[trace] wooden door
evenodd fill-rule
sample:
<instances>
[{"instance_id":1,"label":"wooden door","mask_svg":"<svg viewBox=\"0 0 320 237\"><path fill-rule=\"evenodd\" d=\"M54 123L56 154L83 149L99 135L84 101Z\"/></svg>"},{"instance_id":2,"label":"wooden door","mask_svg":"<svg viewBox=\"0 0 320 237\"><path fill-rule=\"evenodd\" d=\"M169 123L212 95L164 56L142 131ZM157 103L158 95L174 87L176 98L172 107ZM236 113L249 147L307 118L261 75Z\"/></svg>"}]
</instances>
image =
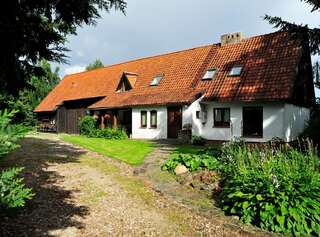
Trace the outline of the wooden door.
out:
<instances>
[{"instance_id":1,"label":"wooden door","mask_svg":"<svg viewBox=\"0 0 320 237\"><path fill-rule=\"evenodd\" d=\"M67 131L66 113L66 108L63 106L62 106L58 108L57 113L57 132L60 133L66 133Z\"/></svg>"},{"instance_id":2,"label":"wooden door","mask_svg":"<svg viewBox=\"0 0 320 237\"><path fill-rule=\"evenodd\" d=\"M178 138L178 133L182 128L182 108L180 107L168 107L167 110L167 115L168 121L167 130L168 138Z\"/></svg>"},{"instance_id":3,"label":"wooden door","mask_svg":"<svg viewBox=\"0 0 320 237\"><path fill-rule=\"evenodd\" d=\"M66 132L70 134L78 134L80 133L79 122L81 118L85 115L85 109L83 109L79 108L81 109L67 109L67 130Z\"/></svg>"}]
</instances>

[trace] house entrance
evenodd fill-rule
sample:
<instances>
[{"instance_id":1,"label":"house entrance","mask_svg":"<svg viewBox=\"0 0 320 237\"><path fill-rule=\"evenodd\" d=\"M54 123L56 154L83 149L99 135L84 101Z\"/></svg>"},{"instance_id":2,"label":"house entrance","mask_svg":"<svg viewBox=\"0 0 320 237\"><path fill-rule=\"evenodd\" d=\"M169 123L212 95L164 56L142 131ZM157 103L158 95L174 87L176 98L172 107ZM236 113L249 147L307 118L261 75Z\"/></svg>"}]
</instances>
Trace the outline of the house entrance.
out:
<instances>
[{"instance_id":1,"label":"house entrance","mask_svg":"<svg viewBox=\"0 0 320 237\"><path fill-rule=\"evenodd\" d=\"M168 138L178 138L178 133L182 128L182 109L183 108L175 106L177 107L168 107L167 110L167 115L168 121L167 130Z\"/></svg>"},{"instance_id":2,"label":"house entrance","mask_svg":"<svg viewBox=\"0 0 320 237\"><path fill-rule=\"evenodd\" d=\"M243 110L243 137L256 137L260 138L263 137L263 108L261 107L244 107Z\"/></svg>"}]
</instances>

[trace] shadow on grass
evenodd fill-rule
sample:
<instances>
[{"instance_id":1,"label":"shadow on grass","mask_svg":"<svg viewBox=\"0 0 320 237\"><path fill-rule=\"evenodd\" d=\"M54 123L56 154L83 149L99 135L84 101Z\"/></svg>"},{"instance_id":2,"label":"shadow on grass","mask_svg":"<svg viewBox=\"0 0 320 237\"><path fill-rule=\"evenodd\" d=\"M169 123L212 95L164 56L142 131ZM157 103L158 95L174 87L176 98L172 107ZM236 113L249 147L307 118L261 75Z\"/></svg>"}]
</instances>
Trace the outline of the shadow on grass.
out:
<instances>
[{"instance_id":1,"label":"shadow on grass","mask_svg":"<svg viewBox=\"0 0 320 237\"><path fill-rule=\"evenodd\" d=\"M32 188L34 193L36 194L33 200L27 202L27 206L21 209L9 212L0 211L0 236L53 236L52 231L71 227L79 229L83 228L83 224L75 219L75 217L83 217L89 214L89 209L85 206L78 205L72 201L72 194L79 190L66 190L55 184L64 179L57 172L48 170L49 163L56 163L60 164L74 162L78 162L80 157L84 152L69 145L62 144L58 141L41 139L30 137L21 140L21 147L11 153L0 161L0 171L10 167L25 167L22 174L25 179L27 186Z\"/></svg>"}]
</instances>

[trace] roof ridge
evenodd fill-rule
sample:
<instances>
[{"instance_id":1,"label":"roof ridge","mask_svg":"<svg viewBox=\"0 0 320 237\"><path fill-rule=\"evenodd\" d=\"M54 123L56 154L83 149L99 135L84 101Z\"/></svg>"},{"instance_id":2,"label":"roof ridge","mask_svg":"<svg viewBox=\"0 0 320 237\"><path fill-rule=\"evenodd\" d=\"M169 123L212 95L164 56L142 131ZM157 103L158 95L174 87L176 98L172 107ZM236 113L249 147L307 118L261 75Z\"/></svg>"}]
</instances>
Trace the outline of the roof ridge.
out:
<instances>
[{"instance_id":1,"label":"roof ridge","mask_svg":"<svg viewBox=\"0 0 320 237\"><path fill-rule=\"evenodd\" d=\"M165 53L161 54L157 54L150 56L143 57L130 60L117 63L108 65L104 65L103 67L95 69L88 71L84 71L70 74L63 76L65 77L74 76L72 75L77 75L85 73L96 72L96 71L112 67L120 65L138 61L157 57L170 55L193 50L207 47L218 46L221 44L219 43L215 43L213 44L209 44L186 49L172 51L172 52Z\"/></svg>"},{"instance_id":2,"label":"roof ridge","mask_svg":"<svg viewBox=\"0 0 320 237\"><path fill-rule=\"evenodd\" d=\"M95 69L88 71L84 71L70 74L63 76L65 77L74 76L72 75L77 75L85 73L95 72L99 70L101 70L112 67L129 63L138 61L143 60L154 58L162 56L166 56L168 55L180 53L202 48L216 46L225 47L230 45L225 45L221 46L221 43L214 43L212 44L208 44L200 46L198 46L186 49L179 50L175 50L171 52L163 53L161 55L161 53L150 56L142 57L121 62L108 65L104 65L103 67ZM245 42L249 40L252 40L256 38L263 37L275 34L283 33L283 31L277 31L269 33L258 35L251 36L247 38L245 38L240 42L234 44L240 44Z\"/></svg>"}]
</instances>

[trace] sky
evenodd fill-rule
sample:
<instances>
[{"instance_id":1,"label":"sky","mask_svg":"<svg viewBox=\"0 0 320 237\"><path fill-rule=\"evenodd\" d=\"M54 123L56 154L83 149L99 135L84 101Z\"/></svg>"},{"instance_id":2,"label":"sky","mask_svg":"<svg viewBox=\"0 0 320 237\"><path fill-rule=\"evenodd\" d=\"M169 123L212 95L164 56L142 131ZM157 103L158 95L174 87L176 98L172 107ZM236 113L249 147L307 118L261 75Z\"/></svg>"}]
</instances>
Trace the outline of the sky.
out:
<instances>
[{"instance_id":1,"label":"sky","mask_svg":"<svg viewBox=\"0 0 320 237\"><path fill-rule=\"evenodd\" d=\"M127 0L126 16L113 10L108 13L103 13L96 26L85 26L78 29L77 35L69 37L67 47L71 50L67 55L69 64L59 65L61 76L77 72L83 71L86 65L98 58L106 65L113 64L133 59L201 46L220 42L220 36L225 33L242 32L248 37L268 33L276 30L263 19L264 14L279 16L286 20L298 23L306 23L311 27L319 27L319 13L310 13L311 7L305 3L298 0L270 0L266 1L256 0L202 0L198 1L192 0ZM320 90L316 94L320 97Z\"/></svg>"}]
</instances>

